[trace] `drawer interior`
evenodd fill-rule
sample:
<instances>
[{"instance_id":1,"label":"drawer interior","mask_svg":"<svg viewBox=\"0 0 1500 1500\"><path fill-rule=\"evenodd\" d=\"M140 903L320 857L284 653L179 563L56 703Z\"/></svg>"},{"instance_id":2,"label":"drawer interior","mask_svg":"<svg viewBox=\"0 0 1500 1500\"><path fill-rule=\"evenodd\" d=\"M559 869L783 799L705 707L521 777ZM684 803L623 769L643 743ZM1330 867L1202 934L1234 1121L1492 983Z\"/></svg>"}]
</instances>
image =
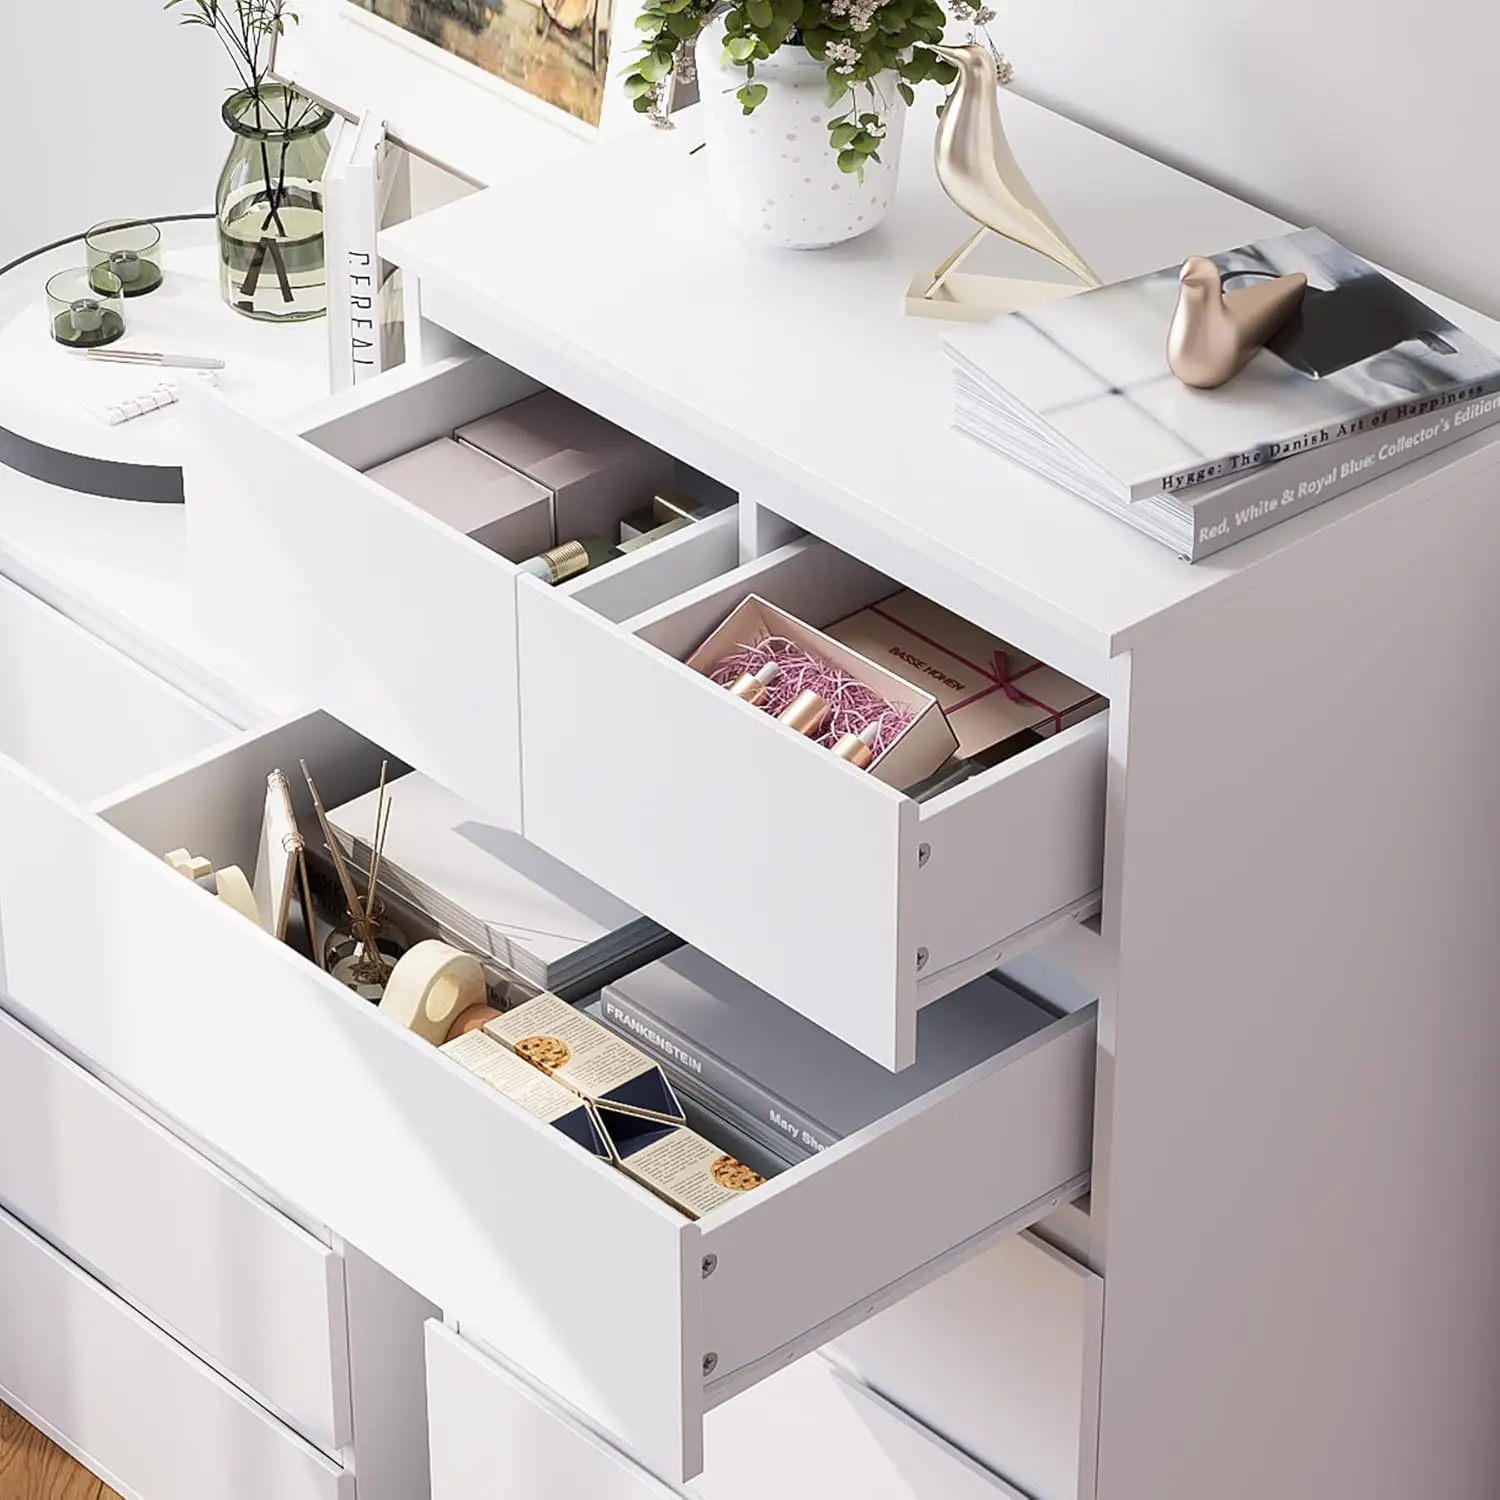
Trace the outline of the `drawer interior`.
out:
<instances>
[{"instance_id":1,"label":"drawer interior","mask_svg":"<svg viewBox=\"0 0 1500 1500\"><path fill-rule=\"evenodd\" d=\"M595 607L607 585L585 579L566 593L523 580L518 599L524 757L523 819L526 836L886 1066L903 1068L913 1056L917 1012L1058 925L1096 909L1102 874L1108 705L1098 698L1057 733L1015 737L1009 755L946 787L893 788L741 702L685 661L752 594L818 630L900 592L899 583L817 537L804 537L627 614ZM742 914L762 910L774 890L778 941L769 944ZM600 757L599 725L622 726ZM830 930L846 934L835 953L825 937ZM796 853L814 849L827 857L803 861Z\"/></svg>"},{"instance_id":2,"label":"drawer interior","mask_svg":"<svg viewBox=\"0 0 1500 1500\"><path fill-rule=\"evenodd\" d=\"M1024 1227L1085 1187L1091 1152L1095 1006L1067 1014L1017 992L1005 1001L1015 1008L1015 1043L956 1079L693 1223L354 996L291 949L235 917L182 877L140 868L171 896L174 935L189 918L221 949L223 970L244 974L232 1013L216 998L200 1025L173 1042L185 1067L197 1036L206 1053L231 1045L280 1062L252 1077L220 1076L213 1108L254 1112L231 1136L249 1165L432 1299L476 1327L644 1454L691 1471L704 1412L904 1295L997 1237ZM325 714L314 714L247 736L108 807L103 819L151 855L183 844L217 862L253 862L267 772L309 760L328 806L373 788L383 752ZM610 1300L607 1318L578 1301L582 1244L607 1249L613 1272L631 1280L630 1297ZM434 1184L431 1154L458 1137L482 1173L445 1167ZM281 1147L262 1128L267 1095L275 1095ZM710 1115L693 1122L720 1144L730 1128ZM893 1225L887 1207L897 1197L910 1209ZM303 789L298 800L305 827L315 829ZM283 1038L288 1010L298 1018L296 1037ZM548 1208L517 1213L515 1200Z\"/></svg>"},{"instance_id":3,"label":"drawer interior","mask_svg":"<svg viewBox=\"0 0 1500 1500\"><path fill-rule=\"evenodd\" d=\"M378 494L382 502L426 514L372 470L445 438L452 438L471 424L546 391L543 386L496 360L478 353L452 357L431 367L395 370L310 411L299 424L301 440L359 476L359 484ZM732 493L711 478L662 455L672 488L713 510L705 519L558 586L587 582L594 586L599 609L635 609L732 565L737 555L737 517ZM615 542L619 524L651 498L638 487L625 487L572 499L565 490L555 497L555 544L597 533ZM513 546L502 540L491 554L505 573L534 553L531 547ZM660 576L660 584L645 592L624 580ZM655 569L650 562L665 547L674 562Z\"/></svg>"}]
</instances>

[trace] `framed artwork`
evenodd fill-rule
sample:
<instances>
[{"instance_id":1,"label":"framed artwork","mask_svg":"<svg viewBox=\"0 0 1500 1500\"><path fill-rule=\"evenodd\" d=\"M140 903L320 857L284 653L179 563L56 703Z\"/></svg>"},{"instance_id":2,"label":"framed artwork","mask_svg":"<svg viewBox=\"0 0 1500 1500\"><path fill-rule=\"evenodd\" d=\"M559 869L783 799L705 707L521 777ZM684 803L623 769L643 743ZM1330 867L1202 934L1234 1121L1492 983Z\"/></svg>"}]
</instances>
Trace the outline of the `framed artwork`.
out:
<instances>
[{"instance_id":1,"label":"framed artwork","mask_svg":"<svg viewBox=\"0 0 1500 1500\"><path fill-rule=\"evenodd\" d=\"M385 120L389 136L414 154L480 187L547 172L599 138L638 123L620 82L633 54L630 36L613 47L615 26L634 22L627 0L310 0L298 0L299 22L277 39L273 74L352 119L373 111Z\"/></svg>"},{"instance_id":2,"label":"framed artwork","mask_svg":"<svg viewBox=\"0 0 1500 1500\"><path fill-rule=\"evenodd\" d=\"M612 0L344 0L352 6L396 28L422 44L470 66L589 127L597 128L602 120L609 74L608 61L613 29Z\"/></svg>"}]
</instances>

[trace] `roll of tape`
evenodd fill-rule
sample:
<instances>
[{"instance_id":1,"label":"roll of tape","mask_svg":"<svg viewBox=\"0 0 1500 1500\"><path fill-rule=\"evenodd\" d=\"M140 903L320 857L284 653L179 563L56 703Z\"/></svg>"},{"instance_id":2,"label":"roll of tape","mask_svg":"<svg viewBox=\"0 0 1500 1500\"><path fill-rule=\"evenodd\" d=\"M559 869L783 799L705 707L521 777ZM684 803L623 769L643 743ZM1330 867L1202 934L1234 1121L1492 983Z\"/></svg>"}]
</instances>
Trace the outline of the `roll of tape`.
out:
<instances>
[{"instance_id":1,"label":"roll of tape","mask_svg":"<svg viewBox=\"0 0 1500 1500\"><path fill-rule=\"evenodd\" d=\"M441 941L430 939L416 944L398 960L386 985L379 1009L435 1046L443 1044L454 1021L463 1011L486 1002L486 988L483 970L477 959Z\"/></svg>"},{"instance_id":2,"label":"roll of tape","mask_svg":"<svg viewBox=\"0 0 1500 1500\"><path fill-rule=\"evenodd\" d=\"M259 913L249 881L239 866L228 866L215 873L217 897L259 927L260 923Z\"/></svg>"}]
</instances>

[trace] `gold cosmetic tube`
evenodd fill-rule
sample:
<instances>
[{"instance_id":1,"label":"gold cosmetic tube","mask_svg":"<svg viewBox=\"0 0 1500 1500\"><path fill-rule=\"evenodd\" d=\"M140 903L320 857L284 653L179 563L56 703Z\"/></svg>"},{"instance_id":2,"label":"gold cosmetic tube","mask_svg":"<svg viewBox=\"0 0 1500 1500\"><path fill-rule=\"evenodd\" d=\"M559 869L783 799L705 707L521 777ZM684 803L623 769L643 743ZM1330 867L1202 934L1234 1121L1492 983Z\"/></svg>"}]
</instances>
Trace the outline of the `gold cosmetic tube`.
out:
<instances>
[{"instance_id":1,"label":"gold cosmetic tube","mask_svg":"<svg viewBox=\"0 0 1500 1500\"><path fill-rule=\"evenodd\" d=\"M803 692L779 717L779 721L800 734L811 737L818 733L829 711L829 705L817 694L809 690Z\"/></svg>"},{"instance_id":2,"label":"gold cosmetic tube","mask_svg":"<svg viewBox=\"0 0 1500 1500\"><path fill-rule=\"evenodd\" d=\"M729 688L730 693L754 706L758 706L766 700L770 684L774 682L780 671L778 664L774 662L768 662L755 672L742 674Z\"/></svg>"},{"instance_id":3,"label":"gold cosmetic tube","mask_svg":"<svg viewBox=\"0 0 1500 1500\"><path fill-rule=\"evenodd\" d=\"M845 735L833 746L832 753L861 769L867 768L875 759L874 743L879 733L879 721L873 721L855 734Z\"/></svg>"}]
</instances>

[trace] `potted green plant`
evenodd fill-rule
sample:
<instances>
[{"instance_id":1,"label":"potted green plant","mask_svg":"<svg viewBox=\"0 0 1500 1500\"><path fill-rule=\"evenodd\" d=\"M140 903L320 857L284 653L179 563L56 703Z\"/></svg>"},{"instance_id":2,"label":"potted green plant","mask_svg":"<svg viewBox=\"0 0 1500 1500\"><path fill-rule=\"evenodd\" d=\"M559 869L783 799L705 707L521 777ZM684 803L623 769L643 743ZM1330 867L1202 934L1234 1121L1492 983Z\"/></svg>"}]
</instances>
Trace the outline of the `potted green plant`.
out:
<instances>
[{"instance_id":1,"label":"potted green plant","mask_svg":"<svg viewBox=\"0 0 1500 1500\"><path fill-rule=\"evenodd\" d=\"M951 18L978 28L994 17L980 0L949 0L947 13L939 0L731 0L648 0L636 24L647 37L623 84L638 111L657 109L670 78L697 69L705 112L710 185L722 214L745 234L785 247L813 248L848 240L876 226L893 197L906 107L914 101L914 85L930 79L946 86L957 78L953 64L933 51Z\"/></svg>"},{"instance_id":2,"label":"potted green plant","mask_svg":"<svg viewBox=\"0 0 1500 1500\"><path fill-rule=\"evenodd\" d=\"M164 10L178 12L181 23L209 28L219 37L236 71L240 86L230 94L221 113L233 140L216 191L221 293L229 306L248 317L271 322L303 321L327 312L322 183L329 152L327 133L331 112L291 87L268 80L275 43L298 18L285 0L164 0Z\"/></svg>"}]
</instances>

